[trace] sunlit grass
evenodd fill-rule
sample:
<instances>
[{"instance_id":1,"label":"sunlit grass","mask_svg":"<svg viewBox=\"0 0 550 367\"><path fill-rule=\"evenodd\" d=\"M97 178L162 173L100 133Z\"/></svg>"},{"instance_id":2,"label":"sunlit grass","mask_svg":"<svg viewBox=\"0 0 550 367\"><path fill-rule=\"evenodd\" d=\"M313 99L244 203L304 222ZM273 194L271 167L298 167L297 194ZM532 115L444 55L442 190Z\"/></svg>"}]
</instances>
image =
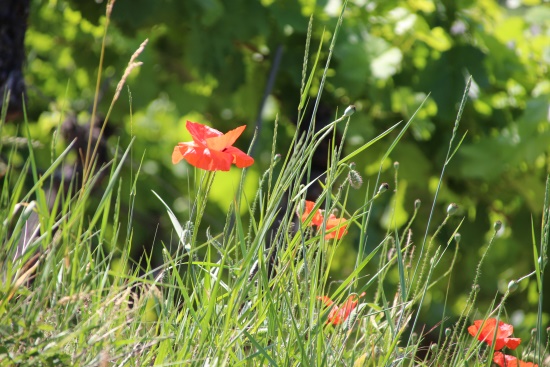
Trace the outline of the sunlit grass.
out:
<instances>
[{"instance_id":1,"label":"sunlit grass","mask_svg":"<svg viewBox=\"0 0 550 367\"><path fill-rule=\"evenodd\" d=\"M17 169L13 161L22 147L1 145L7 160L0 199L0 268L2 279L0 294L0 365L147 366L151 365L250 366L490 366L494 350L469 335L466 329L471 324L483 262L499 229L498 223L481 260L463 313L451 329L437 329L438 342L426 347L423 334L413 334L425 299L435 284L447 284L456 270L451 266L435 278L441 260L446 253L455 260L460 248L460 221L454 225L448 219L455 214L452 204L442 223L430 223L438 200L436 191L424 238L418 246L413 245L409 229L416 217L419 203L415 203L412 218L403 228L391 228L379 243L367 242L372 210L382 196L393 194L380 181L362 183L363 204L348 203L349 191L355 189L358 174L350 160L357 154L384 141L389 145L380 162L387 158L413 122L416 112L409 121L395 124L353 152L344 152L343 146L333 145L325 176L309 177L312 156L320 141L340 128L345 139L348 124L353 123L352 113L343 113L318 132L311 128L304 136L295 135L287 155L279 157L272 143L271 162L261 176L255 197L244 197L239 185L221 233L214 233L200 225L208 200L208 193L216 173L196 170L198 186L190 220L178 218L160 195L178 244L175 248L163 245L163 265L154 269L147 257L138 265L129 257L133 242L132 223L121 223L120 195L130 195L130 202L141 199L136 190L138 171L128 193L122 189L119 172L131 153L132 142L103 167L92 167L93 159L86 162L87 174L80 187L71 182L78 194L49 197L54 173L62 166L71 146L59 154L45 171L38 170L28 126L25 120L27 161ZM341 239L325 239L329 230L325 221L314 229L309 225L313 215L301 222L307 186L301 184L305 174L311 182L320 179L324 189L314 206L327 214L337 209L340 217L347 220L348 230L362 233L355 267L343 279L330 279L330 269ZM548 342L543 339L542 296L540 292L537 329L533 340L523 342L516 356L541 364L548 352ZM541 290L546 259L550 208L547 189L539 248L533 240L536 255L533 273ZM442 185L445 169L462 142L455 142L469 86L467 82L438 186ZM505 317L506 293L485 312L486 317ZM391 270L396 269L399 279L397 292L389 293L384 285ZM306 102L311 82L304 65L301 106ZM100 192L92 192L103 171L107 173ZM338 322L334 322L334 305L346 310ZM319 103L330 56L313 107ZM450 238L441 238L441 228L452 225ZM365 268L376 263L376 273L365 275ZM321 297L329 296L335 303L327 307ZM334 34L330 54L337 39L339 23ZM97 203L87 199L93 195L99 195ZM28 231L32 221L40 229ZM341 305L355 302L348 310ZM3 110L0 128L6 119ZM241 184L247 174L242 170Z\"/></svg>"}]
</instances>

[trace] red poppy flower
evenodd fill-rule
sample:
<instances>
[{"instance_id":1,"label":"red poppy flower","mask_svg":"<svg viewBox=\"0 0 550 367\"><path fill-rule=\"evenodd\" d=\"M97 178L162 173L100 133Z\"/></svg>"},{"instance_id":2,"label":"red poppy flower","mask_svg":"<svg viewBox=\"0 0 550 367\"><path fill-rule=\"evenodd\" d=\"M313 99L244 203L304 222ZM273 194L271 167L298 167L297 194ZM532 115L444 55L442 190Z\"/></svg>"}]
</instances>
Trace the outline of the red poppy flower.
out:
<instances>
[{"instance_id":1,"label":"red poppy flower","mask_svg":"<svg viewBox=\"0 0 550 367\"><path fill-rule=\"evenodd\" d=\"M468 332L475 337L479 332L478 339L490 345L493 343L493 337L495 334L495 328L497 325L497 320L494 318L490 318L485 321L481 320L476 320L473 325L468 328ZM513 326L500 321L499 320L496 336L495 350L499 350L506 346L511 349L515 349L520 343L522 339L516 338L509 338L513 332ZM480 332L479 331L482 328Z\"/></svg>"},{"instance_id":2,"label":"red poppy flower","mask_svg":"<svg viewBox=\"0 0 550 367\"><path fill-rule=\"evenodd\" d=\"M239 168L248 167L254 163L254 159L237 148L232 146L247 126L241 126L224 134L217 130L201 124L187 121L186 128L191 134L193 142L180 142L174 149L172 156L172 163L175 164L184 159L192 165L198 168L210 171L229 171L231 164L235 164Z\"/></svg>"},{"instance_id":3,"label":"red poppy flower","mask_svg":"<svg viewBox=\"0 0 550 367\"><path fill-rule=\"evenodd\" d=\"M495 352L493 359L493 363L494 362L501 367L538 367L538 364L535 364L531 362L526 362L519 360L515 357L510 355L506 355L501 352Z\"/></svg>"},{"instance_id":4,"label":"red poppy flower","mask_svg":"<svg viewBox=\"0 0 550 367\"><path fill-rule=\"evenodd\" d=\"M326 232L325 239L331 239L335 238L340 239L343 235L347 233L347 227L346 220L342 218L337 218L334 214L330 214L327 220L326 227ZM318 209L313 216L312 219L308 225L313 226L321 227L324 219L321 209ZM303 214L301 215L301 219L302 223L305 222L315 206L314 202L306 200ZM338 229L331 230L336 227Z\"/></svg>"},{"instance_id":5,"label":"red poppy flower","mask_svg":"<svg viewBox=\"0 0 550 367\"><path fill-rule=\"evenodd\" d=\"M359 298L363 297L367 293L363 292L362 294L358 296L355 294L350 295L346 301L339 307L335 305L333 301L327 296L320 296L316 298L323 302L326 307L330 307L333 306L328 316L327 323L328 324L338 325L342 323L347 320L351 313L356 307L358 303Z\"/></svg>"},{"instance_id":6,"label":"red poppy flower","mask_svg":"<svg viewBox=\"0 0 550 367\"><path fill-rule=\"evenodd\" d=\"M327 234L325 235L325 239L331 239L335 238L340 239L343 235L347 233L347 227L346 220L342 218L337 218L334 214L330 214L329 218L327 219L326 228ZM331 229L336 228L335 231Z\"/></svg>"},{"instance_id":7,"label":"red poppy flower","mask_svg":"<svg viewBox=\"0 0 550 367\"><path fill-rule=\"evenodd\" d=\"M306 200L305 203L304 213L302 214L301 219L302 223L305 222L312 211L315 205L315 202ZM318 209L313 216L312 220L309 224L309 226L314 226L312 225L318 226L322 225L323 219L322 213L320 209Z\"/></svg>"}]
</instances>

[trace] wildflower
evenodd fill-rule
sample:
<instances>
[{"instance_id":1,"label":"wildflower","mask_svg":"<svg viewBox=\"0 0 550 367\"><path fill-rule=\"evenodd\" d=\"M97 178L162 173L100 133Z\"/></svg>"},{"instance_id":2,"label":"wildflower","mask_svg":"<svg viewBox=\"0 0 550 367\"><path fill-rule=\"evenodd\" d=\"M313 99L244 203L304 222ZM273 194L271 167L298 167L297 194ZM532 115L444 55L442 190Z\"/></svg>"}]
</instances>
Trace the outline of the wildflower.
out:
<instances>
[{"instance_id":1,"label":"wildflower","mask_svg":"<svg viewBox=\"0 0 550 367\"><path fill-rule=\"evenodd\" d=\"M493 357L493 362L502 367L538 367L538 365L531 362L526 362L519 360L515 357L510 355L506 355L501 352L495 352L494 356Z\"/></svg>"},{"instance_id":2,"label":"wildflower","mask_svg":"<svg viewBox=\"0 0 550 367\"><path fill-rule=\"evenodd\" d=\"M493 341L493 337L495 334L495 329L497 320L494 318L490 318L485 321L481 320L476 320L473 325L468 328L468 332L475 337L479 332L478 340L485 342L489 345L492 345ZM514 350L520 343L522 339L516 338L509 338L513 332L513 326L509 324L499 321L496 336L495 350L500 350L504 347L507 347Z\"/></svg>"},{"instance_id":3,"label":"wildflower","mask_svg":"<svg viewBox=\"0 0 550 367\"><path fill-rule=\"evenodd\" d=\"M337 218L334 214L330 214L329 218L327 219L326 228L326 232L325 239L331 239L335 238L340 239L343 235L347 233L347 227L346 220L342 218ZM335 228L335 230L331 230Z\"/></svg>"},{"instance_id":4,"label":"wildflower","mask_svg":"<svg viewBox=\"0 0 550 367\"><path fill-rule=\"evenodd\" d=\"M302 214L301 219L302 223L305 222L313 209L315 205L315 202L305 200L305 204L304 213ZM318 208L309 224L311 226L315 225L316 226L321 226L323 221L322 211Z\"/></svg>"},{"instance_id":5,"label":"wildflower","mask_svg":"<svg viewBox=\"0 0 550 367\"><path fill-rule=\"evenodd\" d=\"M347 221L343 218L337 218L334 214L330 214L327 219L326 226L326 232L325 239L331 239L335 238L340 239L343 235L347 233ZM308 225L313 226L321 227L323 223L324 219L322 212L319 208L314 214L311 221ZM301 216L301 220L303 224L306 221L313 209L316 203L306 200L303 214Z\"/></svg>"},{"instance_id":6,"label":"wildflower","mask_svg":"<svg viewBox=\"0 0 550 367\"><path fill-rule=\"evenodd\" d=\"M244 168L254 164L254 159L237 148L232 146L247 126L241 126L224 134L217 130L201 124L187 121L186 128L191 134L193 142L180 142L174 149L172 156L172 163L175 164L184 159L192 165L198 168L210 171L229 171L231 164L235 164L239 168Z\"/></svg>"},{"instance_id":7,"label":"wildflower","mask_svg":"<svg viewBox=\"0 0 550 367\"><path fill-rule=\"evenodd\" d=\"M334 303L329 297L325 296L320 296L316 298L323 302L326 307L332 307L327 320L327 324L338 325L342 323L347 320L351 313L357 306L360 297L366 296L364 291L362 294L358 296L355 294L350 295L346 301L340 306L334 305Z\"/></svg>"}]
</instances>

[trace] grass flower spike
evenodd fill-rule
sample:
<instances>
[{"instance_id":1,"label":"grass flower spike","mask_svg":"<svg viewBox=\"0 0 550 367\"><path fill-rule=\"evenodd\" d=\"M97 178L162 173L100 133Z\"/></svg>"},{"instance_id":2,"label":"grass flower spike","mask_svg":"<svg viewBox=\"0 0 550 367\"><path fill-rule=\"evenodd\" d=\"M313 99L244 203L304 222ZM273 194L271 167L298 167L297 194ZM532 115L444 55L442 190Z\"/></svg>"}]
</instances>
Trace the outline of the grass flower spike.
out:
<instances>
[{"instance_id":1,"label":"grass flower spike","mask_svg":"<svg viewBox=\"0 0 550 367\"><path fill-rule=\"evenodd\" d=\"M217 130L201 124L187 121L186 128L191 134L193 142L180 142L174 149L172 156L172 163L175 164L184 159L192 165L198 168L209 171L228 171L233 163L239 168L244 168L254 164L254 159L239 149L232 146L247 126L241 126L224 134Z\"/></svg>"},{"instance_id":2,"label":"grass flower spike","mask_svg":"<svg viewBox=\"0 0 550 367\"><path fill-rule=\"evenodd\" d=\"M327 324L338 325L342 323L348 319L351 313L357 306L359 298L363 297L367 293L363 292L362 294L358 296L355 294L350 295L346 301L340 306L336 306L330 298L326 296L320 296L316 298L323 302L326 307L329 307L333 306L328 316Z\"/></svg>"},{"instance_id":3,"label":"grass flower spike","mask_svg":"<svg viewBox=\"0 0 550 367\"><path fill-rule=\"evenodd\" d=\"M495 327L497 327L497 320L494 318L490 318L485 321L483 320L476 320L473 325L468 328L468 332L474 337L477 335L478 340L482 341L490 345L492 345L495 332ZM496 333L496 337L495 350L500 350L504 347L507 347L511 349L515 349L521 343L521 339L517 338L510 338L513 332L513 326L500 321L498 323L498 329Z\"/></svg>"},{"instance_id":4,"label":"grass flower spike","mask_svg":"<svg viewBox=\"0 0 550 367\"><path fill-rule=\"evenodd\" d=\"M526 362L519 360L515 357L510 355L506 355L501 352L495 352L494 356L493 357L493 362L497 364L498 366L503 367L538 367L538 364L535 364L531 362Z\"/></svg>"}]
</instances>

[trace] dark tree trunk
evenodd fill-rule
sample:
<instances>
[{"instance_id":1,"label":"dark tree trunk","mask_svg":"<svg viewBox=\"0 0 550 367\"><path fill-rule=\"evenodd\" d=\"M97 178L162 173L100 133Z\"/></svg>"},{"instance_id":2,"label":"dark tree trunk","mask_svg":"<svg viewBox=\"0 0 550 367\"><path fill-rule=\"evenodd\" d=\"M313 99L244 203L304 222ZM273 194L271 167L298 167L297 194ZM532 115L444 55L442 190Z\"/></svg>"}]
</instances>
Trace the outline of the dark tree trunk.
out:
<instances>
[{"instance_id":1,"label":"dark tree trunk","mask_svg":"<svg viewBox=\"0 0 550 367\"><path fill-rule=\"evenodd\" d=\"M9 90L10 96L8 103L8 114L7 119L10 120L21 114L25 89L24 79L22 70L25 57L24 40L27 27L27 22L30 6L30 0L0 0L0 107L3 105L5 93Z\"/></svg>"}]
</instances>

